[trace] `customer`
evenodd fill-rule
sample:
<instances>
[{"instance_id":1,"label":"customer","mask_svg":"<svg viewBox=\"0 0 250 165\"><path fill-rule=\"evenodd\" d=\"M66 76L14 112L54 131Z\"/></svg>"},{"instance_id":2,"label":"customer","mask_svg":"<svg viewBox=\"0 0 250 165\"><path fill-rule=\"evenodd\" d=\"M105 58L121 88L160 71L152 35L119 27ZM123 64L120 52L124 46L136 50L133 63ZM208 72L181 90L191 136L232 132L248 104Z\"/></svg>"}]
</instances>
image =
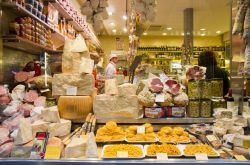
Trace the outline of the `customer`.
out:
<instances>
[{"instance_id":1,"label":"customer","mask_svg":"<svg viewBox=\"0 0 250 165\"><path fill-rule=\"evenodd\" d=\"M198 65L201 66L205 67L207 68L206 73L206 79L218 78L223 79L223 95L225 96L228 92L230 85L227 72L219 67L217 65L216 56L215 58L215 53L212 51L205 51L201 53L198 60Z\"/></svg>"},{"instance_id":2,"label":"customer","mask_svg":"<svg viewBox=\"0 0 250 165\"><path fill-rule=\"evenodd\" d=\"M118 58L116 54L111 54L109 59L109 63L106 68L105 73L105 79L110 79L115 78L115 77L117 74L116 65L118 61Z\"/></svg>"}]
</instances>

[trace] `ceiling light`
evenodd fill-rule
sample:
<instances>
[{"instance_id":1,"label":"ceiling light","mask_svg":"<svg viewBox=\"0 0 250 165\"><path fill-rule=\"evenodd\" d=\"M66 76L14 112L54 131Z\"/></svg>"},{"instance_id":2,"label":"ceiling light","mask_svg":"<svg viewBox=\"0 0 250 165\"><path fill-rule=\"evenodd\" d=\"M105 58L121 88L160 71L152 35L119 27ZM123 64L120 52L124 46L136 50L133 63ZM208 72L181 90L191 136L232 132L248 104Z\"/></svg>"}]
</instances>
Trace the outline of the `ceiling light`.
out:
<instances>
[{"instance_id":1,"label":"ceiling light","mask_svg":"<svg viewBox=\"0 0 250 165\"><path fill-rule=\"evenodd\" d=\"M122 29L124 30L122 31L127 32L128 31L126 27Z\"/></svg>"},{"instance_id":2,"label":"ceiling light","mask_svg":"<svg viewBox=\"0 0 250 165\"><path fill-rule=\"evenodd\" d=\"M164 36L168 34L166 33L162 33L163 36L164 34Z\"/></svg>"},{"instance_id":3,"label":"ceiling light","mask_svg":"<svg viewBox=\"0 0 250 165\"><path fill-rule=\"evenodd\" d=\"M113 29L112 32L115 33L118 31L115 29Z\"/></svg>"},{"instance_id":4,"label":"ceiling light","mask_svg":"<svg viewBox=\"0 0 250 165\"><path fill-rule=\"evenodd\" d=\"M172 30L173 28L172 27L168 27L167 30Z\"/></svg>"},{"instance_id":5,"label":"ceiling light","mask_svg":"<svg viewBox=\"0 0 250 165\"><path fill-rule=\"evenodd\" d=\"M205 36L207 34L203 33L202 32L201 36Z\"/></svg>"},{"instance_id":6,"label":"ceiling light","mask_svg":"<svg viewBox=\"0 0 250 165\"><path fill-rule=\"evenodd\" d=\"M111 16L114 14L110 11L109 13L108 11L108 15Z\"/></svg>"},{"instance_id":7,"label":"ceiling light","mask_svg":"<svg viewBox=\"0 0 250 165\"><path fill-rule=\"evenodd\" d=\"M127 15L123 15L123 19L126 20L128 19Z\"/></svg>"},{"instance_id":8,"label":"ceiling light","mask_svg":"<svg viewBox=\"0 0 250 165\"><path fill-rule=\"evenodd\" d=\"M149 33L145 32L144 31L143 35L147 35Z\"/></svg>"},{"instance_id":9,"label":"ceiling light","mask_svg":"<svg viewBox=\"0 0 250 165\"><path fill-rule=\"evenodd\" d=\"M199 29L202 31L203 31L207 30L204 28Z\"/></svg>"},{"instance_id":10,"label":"ceiling light","mask_svg":"<svg viewBox=\"0 0 250 165\"><path fill-rule=\"evenodd\" d=\"M220 34L222 32L219 30L215 32L218 34Z\"/></svg>"},{"instance_id":11,"label":"ceiling light","mask_svg":"<svg viewBox=\"0 0 250 165\"><path fill-rule=\"evenodd\" d=\"M111 26L115 26L115 23L113 22L110 23Z\"/></svg>"},{"instance_id":12,"label":"ceiling light","mask_svg":"<svg viewBox=\"0 0 250 165\"><path fill-rule=\"evenodd\" d=\"M182 36L184 36L184 33L181 33Z\"/></svg>"}]
</instances>

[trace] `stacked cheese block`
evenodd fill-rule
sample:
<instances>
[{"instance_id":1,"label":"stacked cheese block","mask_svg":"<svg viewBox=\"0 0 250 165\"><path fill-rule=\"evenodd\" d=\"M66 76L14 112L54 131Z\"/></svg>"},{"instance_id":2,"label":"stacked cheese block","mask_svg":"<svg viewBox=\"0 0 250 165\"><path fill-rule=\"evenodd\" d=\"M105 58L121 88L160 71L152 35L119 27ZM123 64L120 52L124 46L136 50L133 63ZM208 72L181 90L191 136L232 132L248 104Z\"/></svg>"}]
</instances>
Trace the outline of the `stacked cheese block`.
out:
<instances>
[{"instance_id":1,"label":"stacked cheese block","mask_svg":"<svg viewBox=\"0 0 250 165\"><path fill-rule=\"evenodd\" d=\"M93 109L97 119L102 119L106 118L110 119L117 118L137 118L139 115L139 102L136 93L137 86L133 84L126 83L118 86L118 94L112 95L111 96L109 90L108 91L107 89L105 94L97 95L94 100ZM117 87L110 87L109 89L112 89ZM105 88L107 88L106 85Z\"/></svg>"}]
</instances>

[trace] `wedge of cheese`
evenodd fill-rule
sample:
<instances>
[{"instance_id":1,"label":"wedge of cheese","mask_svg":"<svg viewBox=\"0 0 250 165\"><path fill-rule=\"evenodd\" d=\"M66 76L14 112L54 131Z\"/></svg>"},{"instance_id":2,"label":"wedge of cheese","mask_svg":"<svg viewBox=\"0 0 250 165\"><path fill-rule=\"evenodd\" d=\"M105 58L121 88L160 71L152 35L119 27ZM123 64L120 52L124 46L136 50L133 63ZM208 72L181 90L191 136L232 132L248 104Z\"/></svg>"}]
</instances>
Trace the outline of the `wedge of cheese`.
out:
<instances>
[{"instance_id":1,"label":"wedge of cheese","mask_svg":"<svg viewBox=\"0 0 250 165\"><path fill-rule=\"evenodd\" d=\"M33 137L35 137L37 132L47 132L48 130L48 125L51 123L47 122L46 122L42 120L39 120L35 121L32 125L32 133Z\"/></svg>"},{"instance_id":2,"label":"wedge of cheese","mask_svg":"<svg viewBox=\"0 0 250 165\"><path fill-rule=\"evenodd\" d=\"M56 136L59 137L65 136L69 134L70 134L71 126L71 122L70 120L60 119L60 122L58 123L53 123L49 124L48 129L49 134L50 132L49 136L52 137Z\"/></svg>"},{"instance_id":3,"label":"wedge of cheese","mask_svg":"<svg viewBox=\"0 0 250 165\"><path fill-rule=\"evenodd\" d=\"M76 137L74 138L73 138L71 142L66 146L65 151L65 158L76 158L80 157L85 156L86 148L87 140L83 138L79 137L81 138Z\"/></svg>"},{"instance_id":4,"label":"wedge of cheese","mask_svg":"<svg viewBox=\"0 0 250 165\"><path fill-rule=\"evenodd\" d=\"M20 119L19 127L17 135L15 139L15 145L20 145L25 144L29 142L33 139L32 133L32 129L30 119L28 118L24 118Z\"/></svg>"},{"instance_id":5,"label":"wedge of cheese","mask_svg":"<svg viewBox=\"0 0 250 165\"><path fill-rule=\"evenodd\" d=\"M42 117L44 121L49 122L57 123L60 122L60 118L57 106L53 106L53 107L46 108L41 111Z\"/></svg>"}]
</instances>

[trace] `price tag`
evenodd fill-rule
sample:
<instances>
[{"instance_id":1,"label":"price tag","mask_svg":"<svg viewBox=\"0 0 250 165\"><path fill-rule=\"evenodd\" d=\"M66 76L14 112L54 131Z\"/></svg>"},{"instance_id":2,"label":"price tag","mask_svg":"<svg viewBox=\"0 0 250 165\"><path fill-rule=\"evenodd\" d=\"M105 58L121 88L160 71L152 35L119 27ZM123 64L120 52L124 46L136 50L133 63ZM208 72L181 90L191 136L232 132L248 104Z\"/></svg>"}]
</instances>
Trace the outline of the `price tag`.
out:
<instances>
[{"instance_id":1,"label":"price tag","mask_svg":"<svg viewBox=\"0 0 250 165\"><path fill-rule=\"evenodd\" d=\"M212 141L216 141L218 139L213 135L208 135L206 136L209 141L211 142Z\"/></svg>"},{"instance_id":2,"label":"price tag","mask_svg":"<svg viewBox=\"0 0 250 165\"><path fill-rule=\"evenodd\" d=\"M77 95L77 87L73 86L68 86L67 88L66 95Z\"/></svg>"},{"instance_id":3,"label":"price tag","mask_svg":"<svg viewBox=\"0 0 250 165\"><path fill-rule=\"evenodd\" d=\"M61 147L59 146L47 146L46 149L46 151L44 159L60 159L61 149Z\"/></svg>"},{"instance_id":4,"label":"price tag","mask_svg":"<svg viewBox=\"0 0 250 165\"><path fill-rule=\"evenodd\" d=\"M167 81L169 79L164 73L160 73L162 74L159 74L161 82L163 82L163 83Z\"/></svg>"},{"instance_id":5,"label":"price tag","mask_svg":"<svg viewBox=\"0 0 250 165\"><path fill-rule=\"evenodd\" d=\"M157 160L168 160L168 156L167 153L156 153Z\"/></svg>"},{"instance_id":6,"label":"price tag","mask_svg":"<svg viewBox=\"0 0 250 165\"><path fill-rule=\"evenodd\" d=\"M164 95L162 94L157 94L155 100L155 102L164 102L165 100L164 99Z\"/></svg>"},{"instance_id":7,"label":"price tag","mask_svg":"<svg viewBox=\"0 0 250 165\"><path fill-rule=\"evenodd\" d=\"M208 155L203 153L196 153L195 156L196 160L201 161L208 160Z\"/></svg>"},{"instance_id":8,"label":"price tag","mask_svg":"<svg viewBox=\"0 0 250 165\"><path fill-rule=\"evenodd\" d=\"M242 155L235 155L233 156L237 159L235 160L242 161L249 161Z\"/></svg>"},{"instance_id":9,"label":"price tag","mask_svg":"<svg viewBox=\"0 0 250 165\"><path fill-rule=\"evenodd\" d=\"M137 129L137 133L145 134L145 126L138 126Z\"/></svg>"},{"instance_id":10,"label":"price tag","mask_svg":"<svg viewBox=\"0 0 250 165\"><path fill-rule=\"evenodd\" d=\"M117 157L120 158L128 158L128 152L126 151L117 151Z\"/></svg>"}]
</instances>

